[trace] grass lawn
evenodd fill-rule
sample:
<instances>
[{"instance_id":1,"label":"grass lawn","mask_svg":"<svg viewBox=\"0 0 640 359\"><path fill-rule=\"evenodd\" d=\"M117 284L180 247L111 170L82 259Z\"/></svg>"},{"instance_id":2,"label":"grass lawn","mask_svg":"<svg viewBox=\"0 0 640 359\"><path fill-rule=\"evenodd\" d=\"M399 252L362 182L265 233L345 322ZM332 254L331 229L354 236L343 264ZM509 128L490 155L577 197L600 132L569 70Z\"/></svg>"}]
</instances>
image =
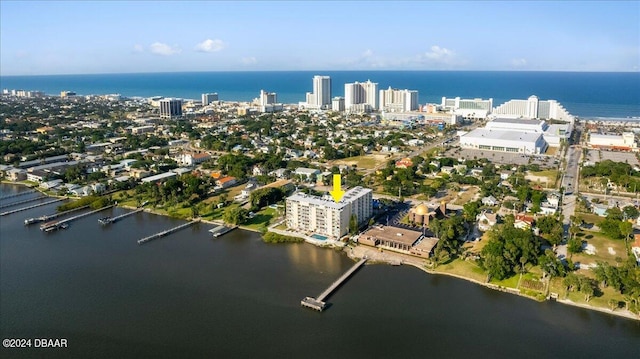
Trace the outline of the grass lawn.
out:
<instances>
[{"instance_id":1,"label":"grass lawn","mask_svg":"<svg viewBox=\"0 0 640 359\"><path fill-rule=\"evenodd\" d=\"M421 154L422 157L431 157L439 153L444 151L444 148L439 146L436 146L426 151Z\"/></svg>"},{"instance_id":2,"label":"grass lawn","mask_svg":"<svg viewBox=\"0 0 640 359\"><path fill-rule=\"evenodd\" d=\"M596 289L596 294L587 302L585 301L585 297L582 293L575 291L567 293L565 286L562 284L563 278L553 278L550 285L550 292L558 293L561 299L569 299L577 303L581 303L603 308L612 309L609 305L609 300L613 299L618 301L620 309L624 307L624 296L611 287Z\"/></svg>"},{"instance_id":3,"label":"grass lawn","mask_svg":"<svg viewBox=\"0 0 640 359\"><path fill-rule=\"evenodd\" d=\"M460 192L456 194L456 198L453 200L452 204L463 205L469 202L473 201L476 195L479 191L478 187L472 186L474 187L470 187L466 190L460 193Z\"/></svg>"},{"instance_id":4,"label":"grass lawn","mask_svg":"<svg viewBox=\"0 0 640 359\"><path fill-rule=\"evenodd\" d=\"M517 288L518 283L520 276L521 275L517 274L513 276L499 281L493 279L489 282L491 283L499 286L511 288Z\"/></svg>"},{"instance_id":5,"label":"grass lawn","mask_svg":"<svg viewBox=\"0 0 640 359\"><path fill-rule=\"evenodd\" d=\"M558 170L544 170L546 171L541 171L535 172L531 171L530 173L535 176L544 177L548 178L548 183L551 184L555 183L557 178L558 172Z\"/></svg>"},{"instance_id":6,"label":"grass lawn","mask_svg":"<svg viewBox=\"0 0 640 359\"><path fill-rule=\"evenodd\" d=\"M486 278L486 273L477 265L469 261L462 260L460 259L456 259L449 263L441 265L435 268L435 272L443 272L455 274L464 277L473 279L481 282L485 282Z\"/></svg>"},{"instance_id":7,"label":"grass lawn","mask_svg":"<svg viewBox=\"0 0 640 359\"><path fill-rule=\"evenodd\" d=\"M334 161L331 165L356 165L358 169L372 169L380 165L383 165L387 159L387 156L378 154L371 154L367 155L361 156L356 156L342 159Z\"/></svg>"},{"instance_id":8,"label":"grass lawn","mask_svg":"<svg viewBox=\"0 0 640 359\"><path fill-rule=\"evenodd\" d=\"M589 223L593 224L598 225L605 219L605 217L601 217L595 214L587 213L576 213L576 216L580 219L584 221L585 223Z\"/></svg>"},{"instance_id":9,"label":"grass lawn","mask_svg":"<svg viewBox=\"0 0 640 359\"><path fill-rule=\"evenodd\" d=\"M259 231L266 230L270 224L272 219L276 216L276 210L268 207L256 213L255 217L252 218L243 224L243 226Z\"/></svg>"},{"instance_id":10,"label":"grass lawn","mask_svg":"<svg viewBox=\"0 0 640 359\"><path fill-rule=\"evenodd\" d=\"M587 264L595 263L597 261L604 261L617 266L616 258L620 257L623 261L627 259L627 254L625 244L623 240L613 240L597 232L585 230L577 233L577 237L589 244L595 246L596 252L593 256L583 252L575 254L571 257L571 261ZM608 248L611 247L615 254L610 254Z\"/></svg>"}]
</instances>

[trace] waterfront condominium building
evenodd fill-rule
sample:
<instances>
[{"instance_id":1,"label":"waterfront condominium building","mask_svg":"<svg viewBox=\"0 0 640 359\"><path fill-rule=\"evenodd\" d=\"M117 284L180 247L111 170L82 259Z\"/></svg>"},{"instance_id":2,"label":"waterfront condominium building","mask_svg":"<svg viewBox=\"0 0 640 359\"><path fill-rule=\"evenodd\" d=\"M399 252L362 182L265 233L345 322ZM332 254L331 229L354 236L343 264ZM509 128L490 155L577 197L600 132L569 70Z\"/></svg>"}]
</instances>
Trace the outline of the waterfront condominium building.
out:
<instances>
[{"instance_id":1,"label":"waterfront condominium building","mask_svg":"<svg viewBox=\"0 0 640 359\"><path fill-rule=\"evenodd\" d=\"M367 82L361 83L358 82L345 84L345 111L366 112L379 109L379 97L378 83L374 83L369 80Z\"/></svg>"},{"instance_id":2,"label":"waterfront condominium building","mask_svg":"<svg viewBox=\"0 0 640 359\"><path fill-rule=\"evenodd\" d=\"M511 100L495 108L492 113L495 116L503 118L528 118L532 119L536 118L541 119L553 119L567 121L572 123L574 122L574 118L561 104L554 100L539 100L537 96L531 96L526 100L519 100L517 99Z\"/></svg>"},{"instance_id":3,"label":"waterfront condominium building","mask_svg":"<svg viewBox=\"0 0 640 359\"><path fill-rule=\"evenodd\" d=\"M266 113L271 113L283 110L283 105L277 103L277 94L275 93L265 91L261 90L259 99L258 100L259 107L259 111L263 113L268 112Z\"/></svg>"},{"instance_id":4,"label":"waterfront condominium building","mask_svg":"<svg viewBox=\"0 0 640 359\"><path fill-rule=\"evenodd\" d=\"M332 110L340 112L345 111L345 99L342 97L334 97L332 101Z\"/></svg>"},{"instance_id":5,"label":"waterfront condominium building","mask_svg":"<svg viewBox=\"0 0 640 359\"><path fill-rule=\"evenodd\" d=\"M209 105L210 104L219 100L218 98L218 94L216 93L205 93L207 94L202 94L202 105L205 106Z\"/></svg>"},{"instance_id":6,"label":"waterfront condominium building","mask_svg":"<svg viewBox=\"0 0 640 359\"><path fill-rule=\"evenodd\" d=\"M379 109L386 112L405 112L418 110L419 106L418 101L418 91L404 89L406 90L393 89L390 87L386 90L380 90L379 95Z\"/></svg>"},{"instance_id":7,"label":"waterfront condominium building","mask_svg":"<svg viewBox=\"0 0 640 359\"><path fill-rule=\"evenodd\" d=\"M167 98L159 100L160 110L160 118L177 118L182 116L182 102L180 99Z\"/></svg>"},{"instance_id":8,"label":"waterfront condominium building","mask_svg":"<svg viewBox=\"0 0 640 359\"><path fill-rule=\"evenodd\" d=\"M355 215L360 225L364 224L372 215L372 190L358 186L348 190L340 201L336 203L330 196L323 197L313 196L301 193L296 193L286 199L286 223L289 229L322 235L336 240L349 233L349 223L351 216Z\"/></svg>"},{"instance_id":9,"label":"waterfront condominium building","mask_svg":"<svg viewBox=\"0 0 640 359\"><path fill-rule=\"evenodd\" d=\"M332 105L331 94L331 78L328 76L324 76L316 75L313 79L313 92L306 93L306 102L300 105L304 107L312 109L330 109Z\"/></svg>"}]
</instances>

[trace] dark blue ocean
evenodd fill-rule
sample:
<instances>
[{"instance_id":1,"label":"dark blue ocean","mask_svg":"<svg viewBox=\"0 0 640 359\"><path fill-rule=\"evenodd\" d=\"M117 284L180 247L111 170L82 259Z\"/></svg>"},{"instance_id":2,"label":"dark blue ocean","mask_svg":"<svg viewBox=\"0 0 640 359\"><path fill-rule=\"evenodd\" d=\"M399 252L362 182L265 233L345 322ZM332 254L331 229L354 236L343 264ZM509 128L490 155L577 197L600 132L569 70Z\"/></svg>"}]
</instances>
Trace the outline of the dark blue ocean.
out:
<instances>
[{"instance_id":1,"label":"dark blue ocean","mask_svg":"<svg viewBox=\"0 0 640 359\"><path fill-rule=\"evenodd\" d=\"M431 71L297 71L293 72L203 72L72 75L26 76L0 76L0 88L5 89L39 90L49 94L58 94L63 90L74 91L81 95L118 93L126 97L140 96L144 97L161 96L199 99L202 93L217 92L223 101L248 101L258 96L261 89L277 93L279 102L292 103L304 101L306 92L312 91L312 76L317 75L327 75L332 77L332 96L342 96L344 92L344 83L369 80L379 83L380 90L390 87L405 89L418 90L420 103L440 103L442 97L481 98L494 98L494 107L511 99L525 99L531 95L536 95L541 99L556 99L572 114L583 118L598 117L624 118L631 117L640 117L640 73L528 72Z\"/></svg>"}]
</instances>

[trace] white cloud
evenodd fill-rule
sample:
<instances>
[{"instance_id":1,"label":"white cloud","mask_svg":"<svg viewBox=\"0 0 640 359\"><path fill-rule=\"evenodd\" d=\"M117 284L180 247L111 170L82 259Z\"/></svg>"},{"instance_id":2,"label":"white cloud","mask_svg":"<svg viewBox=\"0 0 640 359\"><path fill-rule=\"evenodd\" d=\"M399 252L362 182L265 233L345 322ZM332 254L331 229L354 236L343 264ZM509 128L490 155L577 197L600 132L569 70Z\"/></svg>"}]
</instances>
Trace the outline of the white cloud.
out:
<instances>
[{"instance_id":1,"label":"white cloud","mask_svg":"<svg viewBox=\"0 0 640 359\"><path fill-rule=\"evenodd\" d=\"M448 49L437 45L433 45L428 52L421 55L423 59L442 63L447 63L451 61L455 56L454 51Z\"/></svg>"},{"instance_id":2,"label":"white cloud","mask_svg":"<svg viewBox=\"0 0 640 359\"><path fill-rule=\"evenodd\" d=\"M521 68L526 66L527 64L527 63L526 59L522 58L517 58L519 59L512 59L511 62L511 66L515 68Z\"/></svg>"},{"instance_id":3,"label":"white cloud","mask_svg":"<svg viewBox=\"0 0 640 359\"><path fill-rule=\"evenodd\" d=\"M363 58L371 58L369 57L373 56L373 51L370 49L368 49L364 51L361 56Z\"/></svg>"},{"instance_id":4,"label":"white cloud","mask_svg":"<svg viewBox=\"0 0 640 359\"><path fill-rule=\"evenodd\" d=\"M244 57L241 59L241 63L245 65L252 65L257 63L257 59L254 57Z\"/></svg>"},{"instance_id":5,"label":"white cloud","mask_svg":"<svg viewBox=\"0 0 640 359\"><path fill-rule=\"evenodd\" d=\"M218 39L212 40L214 39L207 39L200 43L199 43L195 46L195 50L201 52L216 52L221 50L225 48L225 44L222 40Z\"/></svg>"},{"instance_id":6,"label":"white cloud","mask_svg":"<svg viewBox=\"0 0 640 359\"><path fill-rule=\"evenodd\" d=\"M144 52L144 48L143 46L139 44L135 44L133 48L133 51L136 53L140 53Z\"/></svg>"},{"instance_id":7,"label":"white cloud","mask_svg":"<svg viewBox=\"0 0 640 359\"><path fill-rule=\"evenodd\" d=\"M159 42L156 42L150 45L150 51L155 54L166 56L175 55L173 54L178 54L182 51L179 47L175 46L171 46L167 44Z\"/></svg>"}]
</instances>

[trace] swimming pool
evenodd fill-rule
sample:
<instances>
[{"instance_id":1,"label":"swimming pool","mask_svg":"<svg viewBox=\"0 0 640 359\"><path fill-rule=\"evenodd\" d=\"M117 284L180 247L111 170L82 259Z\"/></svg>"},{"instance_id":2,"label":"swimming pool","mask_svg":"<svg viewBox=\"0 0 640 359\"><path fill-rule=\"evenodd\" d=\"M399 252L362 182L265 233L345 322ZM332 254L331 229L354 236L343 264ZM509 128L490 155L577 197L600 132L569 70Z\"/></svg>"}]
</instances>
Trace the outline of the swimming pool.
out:
<instances>
[{"instance_id":1,"label":"swimming pool","mask_svg":"<svg viewBox=\"0 0 640 359\"><path fill-rule=\"evenodd\" d=\"M320 240L327 240L327 238L328 237L317 234L314 234L310 236L312 237L312 238Z\"/></svg>"}]
</instances>

